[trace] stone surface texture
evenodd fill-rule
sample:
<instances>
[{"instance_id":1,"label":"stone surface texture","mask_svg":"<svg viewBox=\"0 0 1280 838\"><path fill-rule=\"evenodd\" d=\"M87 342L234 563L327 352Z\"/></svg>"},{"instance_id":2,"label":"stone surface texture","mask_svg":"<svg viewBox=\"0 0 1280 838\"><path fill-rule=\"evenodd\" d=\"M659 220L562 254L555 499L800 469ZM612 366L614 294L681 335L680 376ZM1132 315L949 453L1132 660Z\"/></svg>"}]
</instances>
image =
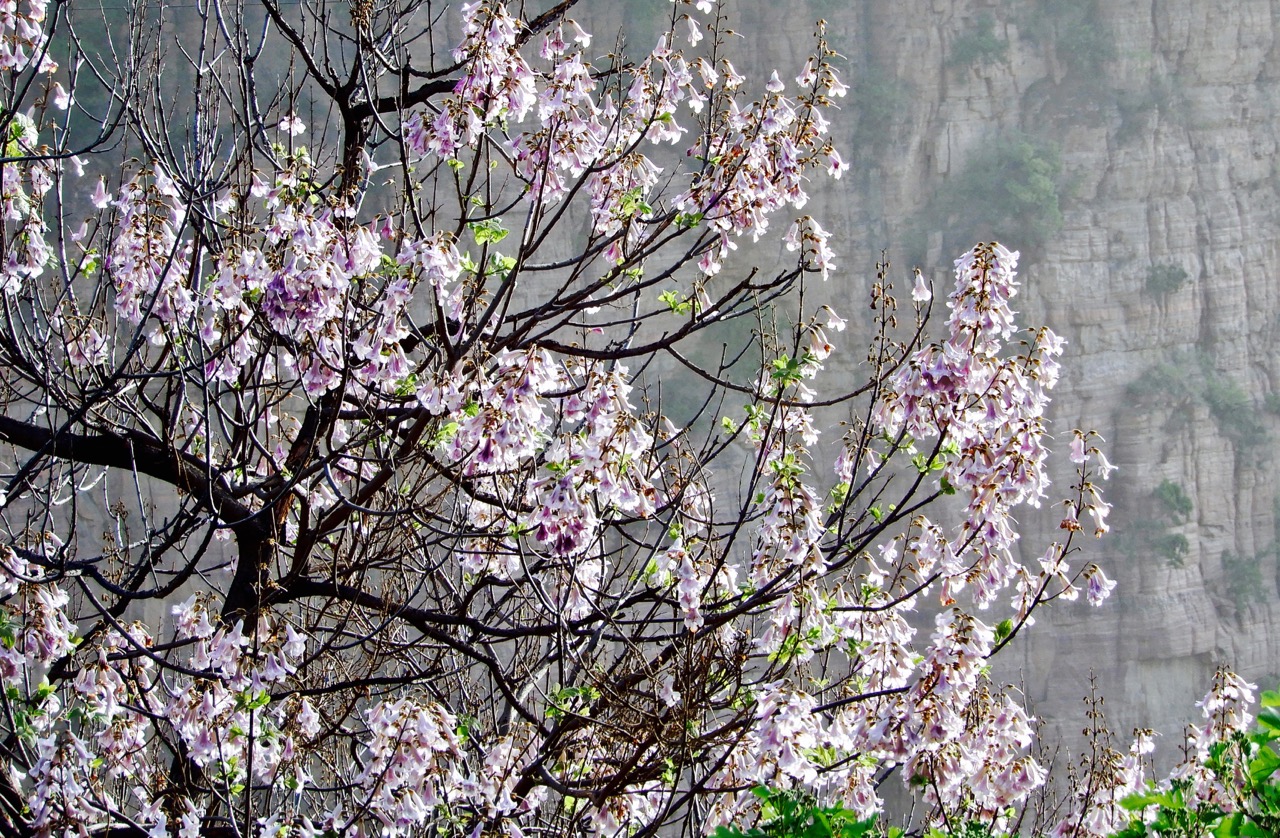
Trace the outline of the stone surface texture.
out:
<instances>
[{"instance_id":1,"label":"stone surface texture","mask_svg":"<svg viewBox=\"0 0 1280 838\"><path fill-rule=\"evenodd\" d=\"M845 56L855 96L844 104L836 129L856 167L849 188L823 193L812 211L841 234L844 273L828 293L857 308L880 249L899 257L912 250L903 233L914 225L925 231L927 272L941 285L967 234L1003 237L1000 230L974 225L963 210L929 217L929 202L980 150L1003 137L1019 136L1057 145L1062 228L1039 246L1024 247L1022 310L1030 322L1049 324L1069 339L1066 374L1056 393L1053 418L1060 433L1077 426L1099 429L1118 471L1109 486L1114 532L1076 555L1079 562L1097 561L1120 586L1100 611L1079 603L1054 607L995 670L1006 680L1023 683L1034 710L1052 727L1079 734L1089 671L1095 672L1114 730L1125 737L1135 725L1162 730L1164 758L1171 758L1217 663L1229 663L1265 688L1280 680L1280 599L1277 595L1276 441L1280 439L1280 270L1276 127L1280 122L1280 3L1267 0L1080 1L916 0L840 4L749 4L740 25L761 68L800 66L817 16L828 18L831 41ZM985 24L1004 47L1002 54L965 65L951 60L958 43ZM1028 557L1057 535L1055 509L1024 515ZM1192 506L1188 515L1174 514L1156 493L1161 485L1180 487ZM1185 270L1182 286L1163 293L1148 287L1153 270ZM893 89L891 116L866 96ZM1185 553L1172 559L1167 544L1184 537ZM1099 42L1104 60L1089 60Z\"/></svg>"}]
</instances>

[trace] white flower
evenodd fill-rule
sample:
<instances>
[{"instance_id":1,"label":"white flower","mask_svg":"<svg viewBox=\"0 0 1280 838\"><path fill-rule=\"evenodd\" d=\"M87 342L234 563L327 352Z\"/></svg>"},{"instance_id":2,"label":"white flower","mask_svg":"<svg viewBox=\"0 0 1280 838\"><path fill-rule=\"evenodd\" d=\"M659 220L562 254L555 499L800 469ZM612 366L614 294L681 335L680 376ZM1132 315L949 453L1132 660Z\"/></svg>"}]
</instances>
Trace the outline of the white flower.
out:
<instances>
[{"instance_id":1,"label":"white flower","mask_svg":"<svg viewBox=\"0 0 1280 838\"><path fill-rule=\"evenodd\" d=\"M67 110L70 103L70 94L64 89L60 83L55 82L50 92L52 105L59 110Z\"/></svg>"},{"instance_id":2,"label":"white flower","mask_svg":"<svg viewBox=\"0 0 1280 838\"><path fill-rule=\"evenodd\" d=\"M1116 585L1115 581L1108 579L1100 568L1095 563L1086 570L1085 575L1087 579L1086 598L1089 604L1098 607L1107 598Z\"/></svg>"},{"instance_id":3,"label":"white flower","mask_svg":"<svg viewBox=\"0 0 1280 838\"><path fill-rule=\"evenodd\" d=\"M668 674L662 681L658 694L667 707L673 708L679 705L682 699L681 693L674 688L675 680L674 675Z\"/></svg>"},{"instance_id":4,"label":"white flower","mask_svg":"<svg viewBox=\"0 0 1280 838\"><path fill-rule=\"evenodd\" d=\"M565 24L569 27L571 39L579 44L584 48L589 47L591 40L591 35L585 31L573 20L566 20Z\"/></svg>"},{"instance_id":5,"label":"white flower","mask_svg":"<svg viewBox=\"0 0 1280 838\"><path fill-rule=\"evenodd\" d=\"M831 97L842 98L847 94L848 88L838 77L834 71L830 71L830 77L828 83L828 91Z\"/></svg>"},{"instance_id":6,"label":"white flower","mask_svg":"<svg viewBox=\"0 0 1280 838\"><path fill-rule=\"evenodd\" d=\"M915 302L926 302L932 298L932 292L919 269L916 268L912 297Z\"/></svg>"},{"instance_id":7,"label":"white flower","mask_svg":"<svg viewBox=\"0 0 1280 838\"><path fill-rule=\"evenodd\" d=\"M96 209L104 209L111 203L111 194L106 190L104 178L100 178L91 197L91 201Z\"/></svg>"},{"instance_id":8,"label":"white flower","mask_svg":"<svg viewBox=\"0 0 1280 838\"><path fill-rule=\"evenodd\" d=\"M839 180L848 166L837 151L833 149L828 156L828 172L833 179Z\"/></svg>"},{"instance_id":9,"label":"white flower","mask_svg":"<svg viewBox=\"0 0 1280 838\"><path fill-rule=\"evenodd\" d=\"M690 45L695 47L703 38L700 23L694 18L690 16L686 16L685 21L687 28L687 38Z\"/></svg>"},{"instance_id":10,"label":"white flower","mask_svg":"<svg viewBox=\"0 0 1280 838\"><path fill-rule=\"evenodd\" d=\"M300 135L305 132L306 128L302 121L293 112L289 112L278 124L278 128L292 136Z\"/></svg>"}]
</instances>

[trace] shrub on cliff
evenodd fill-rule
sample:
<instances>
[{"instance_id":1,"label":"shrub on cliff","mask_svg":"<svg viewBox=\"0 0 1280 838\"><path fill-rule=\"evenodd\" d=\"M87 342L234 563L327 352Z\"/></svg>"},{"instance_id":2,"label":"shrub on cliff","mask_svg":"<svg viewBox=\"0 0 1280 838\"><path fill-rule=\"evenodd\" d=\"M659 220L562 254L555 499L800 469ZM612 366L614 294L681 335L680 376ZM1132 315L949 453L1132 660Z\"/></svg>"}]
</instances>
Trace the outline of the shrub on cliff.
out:
<instances>
[{"instance_id":1,"label":"shrub on cliff","mask_svg":"<svg viewBox=\"0 0 1280 838\"><path fill-rule=\"evenodd\" d=\"M1061 206L1060 157L1056 146L1024 135L1017 135L986 142L955 167L923 209L910 221L906 249L913 260L925 260L925 241L932 235L940 233L943 247L948 248L977 237L992 237L1016 242L1033 251L1038 250L1060 229L1063 221Z\"/></svg>"}]
</instances>

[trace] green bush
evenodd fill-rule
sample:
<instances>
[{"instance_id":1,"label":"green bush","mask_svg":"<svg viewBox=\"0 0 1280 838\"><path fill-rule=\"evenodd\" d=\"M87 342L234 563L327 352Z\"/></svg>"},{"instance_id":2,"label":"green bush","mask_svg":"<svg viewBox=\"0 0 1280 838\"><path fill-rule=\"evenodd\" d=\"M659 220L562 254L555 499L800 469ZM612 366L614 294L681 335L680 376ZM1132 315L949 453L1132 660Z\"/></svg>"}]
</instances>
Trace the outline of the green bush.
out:
<instances>
[{"instance_id":1,"label":"green bush","mask_svg":"<svg viewBox=\"0 0 1280 838\"><path fill-rule=\"evenodd\" d=\"M1150 81L1146 87L1138 90L1121 90L1115 92L1116 106L1121 120L1115 138L1118 143L1124 143L1134 138L1144 126L1150 114L1154 112L1169 118L1177 118L1182 110L1183 100L1180 87L1172 77L1161 77Z\"/></svg>"},{"instance_id":2,"label":"green bush","mask_svg":"<svg viewBox=\"0 0 1280 838\"><path fill-rule=\"evenodd\" d=\"M1238 614L1243 613L1249 605L1254 603L1263 604L1268 600L1267 590L1262 571L1262 560L1267 554L1249 557L1236 555L1228 550L1222 557L1227 594L1235 606Z\"/></svg>"},{"instance_id":3,"label":"green bush","mask_svg":"<svg viewBox=\"0 0 1280 838\"><path fill-rule=\"evenodd\" d=\"M894 136L895 125L903 109L903 103L909 99L906 85L900 80L876 68L868 68L862 72L853 84L854 106L857 118L856 127L853 136L854 153L860 158L877 156L889 146Z\"/></svg>"},{"instance_id":4,"label":"green bush","mask_svg":"<svg viewBox=\"0 0 1280 838\"><path fill-rule=\"evenodd\" d=\"M1188 378L1196 374L1195 368L1191 365L1188 357L1179 355L1170 361L1154 365L1126 386L1126 394L1132 401L1169 406L1177 405L1193 394Z\"/></svg>"},{"instance_id":5,"label":"green bush","mask_svg":"<svg viewBox=\"0 0 1280 838\"><path fill-rule=\"evenodd\" d=\"M859 819L855 812L840 805L821 806L811 794L798 790L778 790L758 786L751 792L761 800L761 825L744 830L736 826L719 826L713 834L713 838L857 838L882 834L875 827L876 818Z\"/></svg>"},{"instance_id":6,"label":"green bush","mask_svg":"<svg viewBox=\"0 0 1280 838\"><path fill-rule=\"evenodd\" d=\"M1098 0L1039 0L1033 3L1018 16L1017 23L1021 39L1052 51L1070 73L1078 78L1097 80L1103 78L1105 65L1116 58L1116 46L1114 36L1100 21L1101 17Z\"/></svg>"},{"instance_id":7,"label":"green bush","mask_svg":"<svg viewBox=\"0 0 1280 838\"><path fill-rule=\"evenodd\" d=\"M930 231L945 231L944 249L951 250L956 242L994 238L1016 244L1025 254L1042 246L1062 226L1060 170L1062 166L1057 146L1023 135L1015 135L984 144L941 187L932 200L911 224L913 249L907 254L910 260L923 262L923 245Z\"/></svg>"},{"instance_id":8,"label":"green bush","mask_svg":"<svg viewBox=\"0 0 1280 838\"><path fill-rule=\"evenodd\" d=\"M1124 799L1121 805L1135 814L1131 824L1112 838L1144 838L1149 835L1164 838L1199 838L1204 835L1219 838L1272 838L1280 834L1280 756L1276 749L1280 734L1280 693L1265 690L1261 697L1261 707L1254 730L1248 733L1233 732L1227 740L1214 744L1200 764L1222 787L1223 793L1218 799L1189 801L1190 779L1174 779L1165 787L1154 786Z\"/></svg>"},{"instance_id":9,"label":"green bush","mask_svg":"<svg viewBox=\"0 0 1280 838\"><path fill-rule=\"evenodd\" d=\"M1153 366L1126 387L1126 393L1134 403L1172 407L1184 404L1190 399L1202 399L1207 406L1220 432L1235 443L1238 449L1256 448L1266 443L1271 438L1260 411L1253 403L1251 396L1238 384L1223 376L1215 370L1212 357L1203 353L1179 353L1167 361Z\"/></svg>"},{"instance_id":10,"label":"green bush","mask_svg":"<svg viewBox=\"0 0 1280 838\"><path fill-rule=\"evenodd\" d=\"M1113 549L1119 554L1131 561L1154 555L1173 568L1182 567L1190 550L1190 543L1184 535L1171 531L1171 524L1167 521L1152 517L1140 517L1132 523L1117 527L1111 536Z\"/></svg>"},{"instance_id":11,"label":"green bush","mask_svg":"<svg viewBox=\"0 0 1280 838\"><path fill-rule=\"evenodd\" d=\"M1166 532L1157 536L1153 541L1152 545L1156 553L1165 560L1168 565L1175 568L1180 568L1184 566L1186 556L1190 548L1190 543L1183 534Z\"/></svg>"},{"instance_id":12,"label":"green bush","mask_svg":"<svg viewBox=\"0 0 1280 838\"><path fill-rule=\"evenodd\" d=\"M1265 443L1270 435L1262 424L1249 396L1238 384L1217 376L1210 376L1206 381L1203 395L1220 429L1227 436L1241 446L1250 447Z\"/></svg>"},{"instance_id":13,"label":"green bush","mask_svg":"<svg viewBox=\"0 0 1280 838\"><path fill-rule=\"evenodd\" d=\"M1191 500L1181 485L1170 480L1166 479L1154 490L1153 494L1160 503L1163 511L1179 523L1186 521L1189 517L1193 509Z\"/></svg>"},{"instance_id":14,"label":"green bush","mask_svg":"<svg viewBox=\"0 0 1280 838\"><path fill-rule=\"evenodd\" d=\"M1162 298L1175 293L1187 284L1190 278L1188 272L1180 266L1167 263L1149 266L1146 281L1146 288L1149 293Z\"/></svg>"},{"instance_id":15,"label":"green bush","mask_svg":"<svg viewBox=\"0 0 1280 838\"><path fill-rule=\"evenodd\" d=\"M952 44L947 62L948 66L954 68L967 68L980 64L1000 63L1008 58L1008 43L996 34L994 17L984 14L977 19L975 29L956 37Z\"/></svg>"},{"instance_id":16,"label":"green bush","mask_svg":"<svg viewBox=\"0 0 1280 838\"><path fill-rule=\"evenodd\" d=\"M1059 152L1056 146L1038 143L1024 136L994 143L972 159L947 197L948 209L952 212L969 214L972 219L988 221L998 233L1027 246L1039 246L1060 229L1062 222L1058 178L1061 166ZM1007 233L1001 232L1000 227L1008 228Z\"/></svg>"},{"instance_id":17,"label":"green bush","mask_svg":"<svg viewBox=\"0 0 1280 838\"><path fill-rule=\"evenodd\" d=\"M1102 76L1105 65L1114 59L1116 54L1115 43L1111 33L1100 23L1096 2L1082 3L1072 1L1059 4L1071 10L1057 31L1056 49L1059 58L1078 75L1093 78Z\"/></svg>"}]
</instances>

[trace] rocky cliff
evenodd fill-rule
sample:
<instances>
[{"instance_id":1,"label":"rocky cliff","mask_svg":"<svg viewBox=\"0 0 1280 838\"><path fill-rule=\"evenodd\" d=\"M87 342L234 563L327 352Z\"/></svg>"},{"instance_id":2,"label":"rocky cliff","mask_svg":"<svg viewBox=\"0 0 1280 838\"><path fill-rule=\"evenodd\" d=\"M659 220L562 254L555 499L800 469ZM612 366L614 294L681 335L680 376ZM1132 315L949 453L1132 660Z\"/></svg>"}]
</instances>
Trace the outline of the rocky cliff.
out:
<instances>
[{"instance_id":1,"label":"rocky cliff","mask_svg":"<svg viewBox=\"0 0 1280 838\"><path fill-rule=\"evenodd\" d=\"M1277 596L1277 485L1274 450L1280 435L1280 251L1275 125L1280 121L1280 1L908 0L844 5L815 1L743 9L743 25L763 66L799 66L816 17L827 17L833 43L846 55L854 95L837 127L857 166L856 191L824 195L818 211L842 233L849 294L857 299L875 254L885 246L899 263L922 261L938 282L946 282L946 261L979 237L995 236L1024 250L1022 307L1031 322L1047 322L1069 339L1068 371L1055 397L1056 428L1097 427L1120 470L1111 481L1113 533L1077 558L1102 564L1120 586L1103 610L1068 604L1052 609L1000 671L1007 680L1025 682L1029 700L1048 723L1078 733L1089 671L1096 673L1114 729L1123 734L1136 725L1161 729L1168 755L1217 664L1225 661L1266 687L1280 679L1280 600ZM1056 533L1053 509L1027 519L1027 550L1038 550Z\"/></svg>"}]
</instances>

